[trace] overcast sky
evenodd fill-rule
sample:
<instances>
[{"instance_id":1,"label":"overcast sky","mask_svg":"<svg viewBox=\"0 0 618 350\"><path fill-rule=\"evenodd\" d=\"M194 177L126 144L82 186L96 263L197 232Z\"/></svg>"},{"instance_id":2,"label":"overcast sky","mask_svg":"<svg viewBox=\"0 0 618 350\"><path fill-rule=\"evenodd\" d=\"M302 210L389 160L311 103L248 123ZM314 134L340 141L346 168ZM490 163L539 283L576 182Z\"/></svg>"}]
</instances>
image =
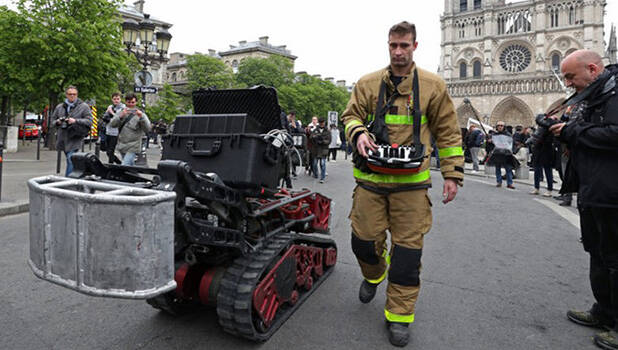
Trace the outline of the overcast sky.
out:
<instances>
[{"instance_id":1,"label":"overcast sky","mask_svg":"<svg viewBox=\"0 0 618 350\"><path fill-rule=\"evenodd\" d=\"M207 53L208 49L225 50L243 40L256 42L260 36L269 36L269 42L274 45L285 45L296 56L295 71L305 71L311 74L321 74L322 78L331 77L346 80L349 85L365 74L388 65L387 30L395 23L405 20L416 23L419 46L413 57L420 66L431 71L437 71L440 57L440 15L443 11L444 0L397 0L375 1L322 0L304 1L280 0L240 0L218 1L184 0L146 0L144 11L157 18L174 24L170 31L173 36L170 46L170 52L192 53L196 51ZM607 0L606 31L608 36L611 18L618 22L618 0ZM127 5L133 0L126 0Z\"/></svg>"},{"instance_id":2,"label":"overcast sky","mask_svg":"<svg viewBox=\"0 0 618 350\"><path fill-rule=\"evenodd\" d=\"M170 31L173 36L170 46L170 52L192 53L196 51L206 53L210 49L221 51L229 49L229 45L237 45L239 40L256 41L262 36L268 36L272 45L285 45L296 56L295 71L302 71L352 83L365 74L388 65L387 30L395 23L404 20L416 23L419 46L414 55L415 61L422 67L431 71L437 71L440 57L440 15L443 11L444 0L387 0L383 1L349 0L321 0L305 1L283 0L230 0L226 1L180 0L146 0L144 11L153 17L174 24ZM618 0L607 0L605 30L608 37L611 20L618 21ZM0 0L0 4L7 4L12 0ZM128 4L133 4L134 0L124 0Z\"/></svg>"}]
</instances>

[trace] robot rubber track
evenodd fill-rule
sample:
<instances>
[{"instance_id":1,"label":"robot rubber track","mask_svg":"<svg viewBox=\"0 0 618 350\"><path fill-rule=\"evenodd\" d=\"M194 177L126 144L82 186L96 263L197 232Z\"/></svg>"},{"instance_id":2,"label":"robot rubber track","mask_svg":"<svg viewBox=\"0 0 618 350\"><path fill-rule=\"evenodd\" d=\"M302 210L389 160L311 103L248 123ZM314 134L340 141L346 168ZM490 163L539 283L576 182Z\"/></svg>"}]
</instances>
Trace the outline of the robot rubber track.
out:
<instances>
[{"instance_id":1,"label":"robot rubber track","mask_svg":"<svg viewBox=\"0 0 618 350\"><path fill-rule=\"evenodd\" d=\"M255 254L238 258L233 263L227 270L221 282L221 286L217 299L217 312L220 324L226 332L256 341L266 341L284 323L333 271L335 262L336 246L333 240L318 234L296 234L284 233L273 237L262 250ZM331 258L324 257L323 271L321 276L316 276L315 270L312 274L311 281L300 286L294 282L294 291L298 292L296 301L292 303L288 302L279 306L274 319L269 326L265 326L263 321L258 317L254 304L254 296L256 288L273 267L291 247L296 245L321 248ZM298 261L295 271L298 272Z\"/></svg>"}]
</instances>

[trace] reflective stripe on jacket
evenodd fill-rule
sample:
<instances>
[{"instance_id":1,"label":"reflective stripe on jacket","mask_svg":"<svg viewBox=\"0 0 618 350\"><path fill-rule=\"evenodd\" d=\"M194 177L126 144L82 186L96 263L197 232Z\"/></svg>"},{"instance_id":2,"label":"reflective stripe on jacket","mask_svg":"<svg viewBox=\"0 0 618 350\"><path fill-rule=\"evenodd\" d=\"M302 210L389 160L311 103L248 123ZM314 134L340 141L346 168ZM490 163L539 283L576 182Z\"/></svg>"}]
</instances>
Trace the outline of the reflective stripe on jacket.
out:
<instances>
[{"instance_id":1,"label":"reflective stripe on jacket","mask_svg":"<svg viewBox=\"0 0 618 350\"><path fill-rule=\"evenodd\" d=\"M402 145L411 145L413 138L412 105L419 102L422 114L421 125L421 141L426 147L426 158L418 174L410 175L397 175L371 174L365 173L355 168L354 175L357 180L371 182L375 184L426 184L431 183L429 172L431 145L431 134L435 137L440 157L441 172L444 178L463 180L463 166L464 162L461 133L453 103L447 91L445 82L437 75L418 68L420 91L420 101L411 101L413 76L415 69L414 65L409 75L405 77L397 87L400 96L395 99L393 106L385 117L389 135L390 142ZM381 81L385 82L390 93L396 89L390 79L391 71L388 67L365 76L358 81L354 88L349 102L341 118L345 128L346 138L354 148L358 137L361 133L369 134L365 125L374 118Z\"/></svg>"}]
</instances>

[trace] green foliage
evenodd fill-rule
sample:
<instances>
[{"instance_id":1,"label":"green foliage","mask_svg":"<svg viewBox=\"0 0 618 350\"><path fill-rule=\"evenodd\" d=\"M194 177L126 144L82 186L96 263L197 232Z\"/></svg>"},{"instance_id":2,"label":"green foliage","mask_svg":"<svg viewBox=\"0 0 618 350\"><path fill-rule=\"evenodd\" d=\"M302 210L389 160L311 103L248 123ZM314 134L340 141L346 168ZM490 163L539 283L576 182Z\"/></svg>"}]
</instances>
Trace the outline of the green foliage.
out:
<instances>
[{"instance_id":1,"label":"green foliage","mask_svg":"<svg viewBox=\"0 0 618 350\"><path fill-rule=\"evenodd\" d=\"M174 92L170 84L165 84L162 89L159 90L159 99L154 106L147 106L146 112L152 122L162 119L168 124L174 121L177 115L181 114L183 110L183 98Z\"/></svg>"},{"instance_id":2,"label":"green foliage","mask_svg":"<svg viewBox=\"0 0 618 350\"><path fill-rule=\"evenodd\" d=\"M221 60L207 55L199 54L195 54L187 57L187 71L189 88L192 90L196 90L200 88L206 88L215 87L218 89L223 89L232 88L235 83L234 75L231 69L224 64Z\"/></svg>"},{"instance_id":3,"label":"green foliage","mask_svg":"<svg viewBox=\"0 0 618 350\"><path fill-rule=\"evenodd\" d=\"M38 91L43 91L42 95L56 94L61 96L66 85L74 85L78 87L81 98L85 100L101 96L108 96L114 90L118 89L117 82L119 76L128 72L128 57L121 44L122 32L116 9L122 3L118 0L90 0L86 1L74 0L18 0L17 4L19 17L28 24L28 31L22 34L19 45L22 51L28 53L29 70L35 72L32 84Z\"/></svg>"},{"instance_id":4,"label":"green foliage","mask_svg":"<svg viewBox=\"0 0 618 350\"><path fill-rule=\"evenodd\" d=\"M238 83L248 87L259 85L271 86L276 88L293 83L294 74L292 70L293 66L289 60L283 57L276 55L272 55L267 59L249 57L242 60L239 65L236 77Z\"/></svg>"},{"instance_id":5,"label":"green foliage","mask_svg":"<svg viewBox=\"0 0 618 350\"><path fill-rule=\"evenodd\" d=\"M298 118L302 120L304 124L309 123L312 116L321 116L326 117L328 111L336 111L341 115L349 99L350 95L344 87L336 87L332 82L324 81L304 74L297 77L295 83L288 85L281 86L278 90L278 98L283 110L288 112L291 110L295 110Z\"/></svg>"}]
</instances>

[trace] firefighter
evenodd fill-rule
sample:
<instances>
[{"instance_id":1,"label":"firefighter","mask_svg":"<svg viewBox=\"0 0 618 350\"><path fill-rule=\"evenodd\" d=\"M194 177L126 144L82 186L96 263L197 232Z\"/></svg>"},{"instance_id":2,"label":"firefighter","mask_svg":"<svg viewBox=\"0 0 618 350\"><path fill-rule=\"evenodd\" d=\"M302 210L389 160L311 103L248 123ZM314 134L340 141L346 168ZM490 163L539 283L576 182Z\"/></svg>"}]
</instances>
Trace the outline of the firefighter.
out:
<instances>
[{"instance_id":1,"label":"firefighter","mask_svg":"<svg viewBox=\"0 0 618 350\"><path fill-rule=\"evenodd\" d=\"M431 135L435 137L441 164L440 170L444 179L443 200L445 204L453 200L457 193L457 185L462 186L464 158L461 143L461 135L454 107L443 80L436 75L416 67L412 56L417 46L415 25L404 21L391 27L388 36L390 63L388 67L362 77L355 86L348 104L342 116L346 137L350 145L354 146L354 165L353 174L357 184L353 193L353 203L350 215L352 231L351 245L364 277L359 290L359 298L362 303L369 303L375 295L377 286L387 279L387 298L384 312L390 341L394 346L405 346L409 340L409 325L415 318L415 306L420 287L419 277L424 235L430 230L432 222L431 203L427 190L431 186L430 171ZM367 152L386 142L395 148L399 145L412 145L416 134L423 146L420 167L409 173L403 172L382 173L367 166ZM391 235L391 246L387 251L386 234L387 229ZM421 121L418 131L414 130L414 119Z\"/></svg>"}]
</instances>

